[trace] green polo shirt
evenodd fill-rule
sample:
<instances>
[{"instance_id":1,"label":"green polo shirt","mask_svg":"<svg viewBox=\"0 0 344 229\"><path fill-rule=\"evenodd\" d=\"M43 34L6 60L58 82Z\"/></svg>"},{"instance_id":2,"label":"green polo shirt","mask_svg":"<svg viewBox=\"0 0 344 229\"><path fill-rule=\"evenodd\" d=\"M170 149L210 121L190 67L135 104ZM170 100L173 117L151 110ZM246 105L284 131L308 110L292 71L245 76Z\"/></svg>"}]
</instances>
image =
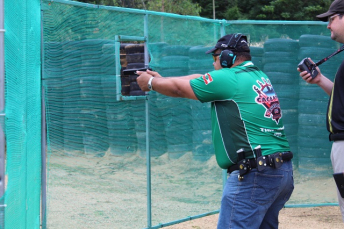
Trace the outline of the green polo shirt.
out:
<instances>
[{"instance_id":1,"label":"green polo shirt","mask_svg":"<svg viewBox=\"0 0 344 229\"><path fill-rule=\"evenodd\" d=\"M225 68L213 71L190 81L191 86L198 100L202 102L211 102L212 136L215 152L217 162L220 167L226 169L237 162L237 155L236 151L242 148L244 149L246 158L251 158L255 157L253 149L259 145L261 146L263 156L278 152L290 151L289 145L284 132L284 127L282 121L283 116L280 108L280 104L277 96L267 76L250 61L245 61L239 65L231 68Z\"/></svg>"}]
</instances>

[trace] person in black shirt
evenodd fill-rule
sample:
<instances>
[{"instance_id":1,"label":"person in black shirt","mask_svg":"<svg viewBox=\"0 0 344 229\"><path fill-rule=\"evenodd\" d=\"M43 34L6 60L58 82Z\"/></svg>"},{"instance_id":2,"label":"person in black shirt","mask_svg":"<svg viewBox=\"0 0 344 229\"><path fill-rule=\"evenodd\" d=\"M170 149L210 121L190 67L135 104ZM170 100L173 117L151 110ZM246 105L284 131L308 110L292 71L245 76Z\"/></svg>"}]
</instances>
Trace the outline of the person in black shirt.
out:
<instances>
[{"instance_id":1,"label":"person in black shirt","mask_svg":"<svg viewBox=\"0 0 344 229\"><path fill-rule=\"evenodd\" d=\"M308 72L306 71L301 72L300 75L305 81L311 84L316 84L319 86L330 96L328 105L327 116L327 128L330 134L330 140L333 141L331 153L331 160L334 172L335 173L344 173L344 60L340 66L333 82L321 74L320 70L317 66L318 74L313 80ZM335 0L331 5L328 11L317 16L317 18L323 21L328 21L327 27L331 32L331 39L344 44L344 0ZM344 197L343 199L337 189L339 204L344 222Z\"/></svg>"}]
</instances>

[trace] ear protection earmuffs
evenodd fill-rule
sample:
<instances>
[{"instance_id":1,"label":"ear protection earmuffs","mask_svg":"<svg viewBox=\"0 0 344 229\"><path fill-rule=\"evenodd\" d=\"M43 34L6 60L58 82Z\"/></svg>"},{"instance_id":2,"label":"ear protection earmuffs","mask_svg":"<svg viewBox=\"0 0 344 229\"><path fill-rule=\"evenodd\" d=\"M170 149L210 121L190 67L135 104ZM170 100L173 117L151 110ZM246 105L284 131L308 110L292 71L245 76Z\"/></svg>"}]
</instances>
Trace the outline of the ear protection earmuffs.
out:
<instances>
[{"instance_id":1,"label":"ear protection earmuffs","mask_svg":"<svg viewBox=\"0 0 344 229\"><path fill-rule=\"evenodd\" d=\"M225 49L225 50L222 51L219 57L220 63L223 68L229 68L234 64L236 57L236 55L230 50Z\"/></svg>"},{"instance_id":2,"label":"ear protection earmuffs","mask_svg":"<svg viewBox=\"0 0 344 229\"><path fill-rule=\"evenodd\" d=\"M232 36L232 37L224 47L228 48L226 49L224 49L221 53L219 57L220 63L223 68L228 68L232 67L236 59L236 55L230 50L235 50L237 46L237 44L242 37L247 41L247 37L239 33L236 34ZM235 41L234 39L234 45L230 45L231 42L234 37Z\"/></svg>"}]
</instances>

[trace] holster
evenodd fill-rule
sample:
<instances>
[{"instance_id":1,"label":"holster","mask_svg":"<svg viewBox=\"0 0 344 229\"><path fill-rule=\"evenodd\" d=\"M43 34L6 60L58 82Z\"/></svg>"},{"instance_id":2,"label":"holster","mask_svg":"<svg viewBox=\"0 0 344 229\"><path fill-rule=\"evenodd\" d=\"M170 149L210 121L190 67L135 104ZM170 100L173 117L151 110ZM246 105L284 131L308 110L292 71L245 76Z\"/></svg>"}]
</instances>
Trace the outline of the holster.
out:
<instances>
[{"instance_id":1,"label":"holster","mask_svg":"<svg viewBox=\"0 0 344 229\"><path fill-rule=\"evenodd\" d=\"M282 153L278 153L274 154L265 156L261 156L257 158L257 170L260 171L264 170L267 166L274 168L280 168L282 165L283 164Z\"/></svg>"},{"instance_id":2,"label":"holster","mask_svg":"<svg viewBox=\"0 0 344 229\"><path fill-rule=\"evenodd\" d=\"M248 159L244 159L238 162L239 169L239 173L241 177L242 176L246 174L255 166L252 166L251 163L255 164L254 163L254 159L252 160Z\"/></svg>"}]
</instances>

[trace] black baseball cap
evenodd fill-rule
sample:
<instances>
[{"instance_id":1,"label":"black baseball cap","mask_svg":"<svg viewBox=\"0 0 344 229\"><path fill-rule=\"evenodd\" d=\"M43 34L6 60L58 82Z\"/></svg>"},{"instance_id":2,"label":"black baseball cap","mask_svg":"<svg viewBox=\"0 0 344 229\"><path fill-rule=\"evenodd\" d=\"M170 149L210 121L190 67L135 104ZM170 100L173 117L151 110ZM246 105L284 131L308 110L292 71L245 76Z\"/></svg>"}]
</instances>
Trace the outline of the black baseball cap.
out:
<instances>
[{"instance_id":1,"label":"black baseball cap","mask_svg":"<svg viewBox=\"0 0 344 229\"><path fill-rule=\"evenodd\" d=\"M330 6L328 11L322 14L315 16L320 20L325 22L328 21L328 17L333 15L336 14L344 14L344 0L334 0Z\"/></svg>"},{"instance_id":2,"label":"black baseball cap","mask_svg":"<svg viewBox=\"0 0 344 229\"><path fill-rule=\"evenodd\" d=\"M246 36L239 33L235 33L237 34L229 34L224 36L220 38L214 48L211 49L206 52L207 54L215 52L217 49L224 50L226 49L238 52L250 52L249 46L247 41L247 37Z\"/></svg>"}]
</instances>

